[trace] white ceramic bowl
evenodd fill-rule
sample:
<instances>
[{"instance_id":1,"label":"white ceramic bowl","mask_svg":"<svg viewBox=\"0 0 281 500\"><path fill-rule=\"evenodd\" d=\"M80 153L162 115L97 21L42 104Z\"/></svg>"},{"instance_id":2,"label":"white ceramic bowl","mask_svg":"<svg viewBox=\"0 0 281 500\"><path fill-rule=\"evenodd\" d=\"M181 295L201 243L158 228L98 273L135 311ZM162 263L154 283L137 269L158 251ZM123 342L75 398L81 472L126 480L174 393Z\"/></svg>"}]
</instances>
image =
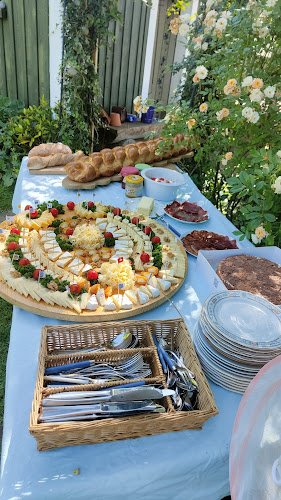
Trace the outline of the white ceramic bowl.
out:
<instances>
[{"instance_id":1,"label":"white ceramic bowl","mask_svg":"<svg viewBox=\"0 0 281 500\"><path fill-rule=\"evenodd\" d=\"M171 201L176 198L177 192L179 187L186 183L184 176L180 173L176 171L165 168L157 167L152 167L142 171L141 174L144 179L144 183L145 191L146 195L152 198L162 201ZM168 184L151 180L152 177L159 178L163 178L166 180L174 181L170 184Z\"/></svg>"}]
</instances>

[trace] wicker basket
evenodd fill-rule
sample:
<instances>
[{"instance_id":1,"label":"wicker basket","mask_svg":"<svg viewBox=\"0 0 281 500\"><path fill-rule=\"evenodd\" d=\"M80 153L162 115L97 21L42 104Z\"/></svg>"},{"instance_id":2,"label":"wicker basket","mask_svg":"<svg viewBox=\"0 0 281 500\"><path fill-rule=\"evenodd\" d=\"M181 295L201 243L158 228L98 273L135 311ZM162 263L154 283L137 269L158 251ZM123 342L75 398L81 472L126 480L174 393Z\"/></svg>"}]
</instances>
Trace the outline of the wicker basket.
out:
<instances>
[{"instance_id":1,"label":"wicker basket","mask_svg":"<svg viewBox=\"0 0 281 500\"><path fill-rule=\"evenodd\" d=\"M57 326L43 326L39 355L37 381L31 410L29 431L37 441L37 447L39 451L44 451L59 447L98 443L128 439L190 429L200 429L206 420L218 413L214 398L196 355L190 335L185 324L182 319L163 321L154 321L144 320L140 322L130 321L81 325ZM152 332L158 338L163 337L172 349L177 348L182 355L185 363L194 373L200 388L198 400L198 409L191 412L183 412L175 411L170 398L164 398L158 402L165 407L166 413L151 413L119 418L108 418L103 420L69 423L38 423L42 398L47 395L65 391L94 390L119 385L123 383L114 381L76 386L44 387L44 376L45 368L56 365L88 359L103 360L121 360L137 352L141 352L145 360L150 366L152 374L150 378L145 378L147 384L162 384L166 387L165 378L152 337ZM103 346L107 347L110 341L125 329L138 336L141 346L135 349L95 351L84 353L76 351L82 348L86 349Z\"/></svg>"}]
</instances>

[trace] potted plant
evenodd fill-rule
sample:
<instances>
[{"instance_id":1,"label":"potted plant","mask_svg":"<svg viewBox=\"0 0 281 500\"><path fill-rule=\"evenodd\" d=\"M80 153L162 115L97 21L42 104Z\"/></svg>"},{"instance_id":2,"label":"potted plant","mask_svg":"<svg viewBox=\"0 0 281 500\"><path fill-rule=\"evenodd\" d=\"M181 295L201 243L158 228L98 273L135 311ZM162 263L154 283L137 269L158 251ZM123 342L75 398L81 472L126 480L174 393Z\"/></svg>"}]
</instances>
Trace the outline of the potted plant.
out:
<instances>
[{"instance_id":1,"label":"potted plant","mask_svg":"<svg viewBox=\"0 0 281 500\"><path fill-rule=\"evenodd\" d=\"M154 116L155 104L153 99L142 99L142 96L138 96L133 100L134 105L134 109L136 113L141 114L141 121L144 123L152 123L153 117Z\"/></svg>"}]
</instances>

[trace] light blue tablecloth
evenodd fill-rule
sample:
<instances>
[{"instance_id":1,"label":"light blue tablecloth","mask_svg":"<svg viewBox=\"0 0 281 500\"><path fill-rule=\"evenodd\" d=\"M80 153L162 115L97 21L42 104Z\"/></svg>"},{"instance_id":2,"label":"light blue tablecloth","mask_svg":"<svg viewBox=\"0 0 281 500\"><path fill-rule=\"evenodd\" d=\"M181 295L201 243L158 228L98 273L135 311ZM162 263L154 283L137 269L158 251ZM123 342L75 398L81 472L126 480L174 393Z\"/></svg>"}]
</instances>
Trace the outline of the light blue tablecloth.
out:
<instances>
[{"instance_id":1,"label":"light blue tablecloth","mask_svg":"<svg viewBox=\"0 0 281 500\"><path fill-rule=\"evenodd\" d=\"M36 378L38 353L42 326L46 324L63 324L55 320L34 315L14 307L7 370L1 473L1 498L5 500L16 500L30 498L37 500L60 500L64 498L82 500L158 500L219 500L229 493L229 478L228 465L229 447L234 420L241 396L210 383L220 414L206 423L201 431L187 431L119 442L63 448L47 452L37 452L35 439L28 432L29 417ZM19 175L13 199L13 210L18 213L18 206L22 201L22 208L36 199L41 201L55 198L64 203L70 200L77 201L77 194L61 187L62 176L29 176L24 159ZM201 305L209 294L204 283L196 274L196 259L188 255L188 273L183 286L173 298L176 305L181 312L191 333L200 313ZM231 236L234 227L198 190L186 174L187 183L181 190L178 197L196 202L208 210L211 219L203 225L186 225L172 220L173 226L183 234L196 229L207 229ZM96 188L96 199L121 207L125 206L126 197L119 183L114 183L104 188ZM172 306L167 303L135 319L169 319L179 316ZM92 198L92 193L81 191L80 200ZM79 467L81 473L77 476L72 472ZM242 247L251 246L250 242L244 241Z\"/></svg>"}]
</instances>

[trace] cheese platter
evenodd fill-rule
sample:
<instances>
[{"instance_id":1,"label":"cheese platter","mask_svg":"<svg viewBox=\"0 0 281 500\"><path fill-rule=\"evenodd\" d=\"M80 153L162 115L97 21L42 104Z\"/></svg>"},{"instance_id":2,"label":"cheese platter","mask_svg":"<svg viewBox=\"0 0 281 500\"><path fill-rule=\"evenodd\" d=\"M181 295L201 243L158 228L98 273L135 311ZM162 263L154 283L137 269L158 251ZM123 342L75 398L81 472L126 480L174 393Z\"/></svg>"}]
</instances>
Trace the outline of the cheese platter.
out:
<instances>
[{"instance_id":1,"label":"cheese platter","mask_svg":"<svg viewBox=\"0 0 281 500\"><path fill-rule=\"evenodd\" d=\"M187 257L181 242L167 228L145 215L90 201L75 203L71 201L66 205L60 204L56 199L51 202L39 204L36 209L28 205L10 222L2 223L3 231L0 236L0 296L9 302L33 313L53 318L84 322L103 321L126 318L153 309L167 300L179 289L183 282L187 271Z\"/></svg>"}]
</instances>

